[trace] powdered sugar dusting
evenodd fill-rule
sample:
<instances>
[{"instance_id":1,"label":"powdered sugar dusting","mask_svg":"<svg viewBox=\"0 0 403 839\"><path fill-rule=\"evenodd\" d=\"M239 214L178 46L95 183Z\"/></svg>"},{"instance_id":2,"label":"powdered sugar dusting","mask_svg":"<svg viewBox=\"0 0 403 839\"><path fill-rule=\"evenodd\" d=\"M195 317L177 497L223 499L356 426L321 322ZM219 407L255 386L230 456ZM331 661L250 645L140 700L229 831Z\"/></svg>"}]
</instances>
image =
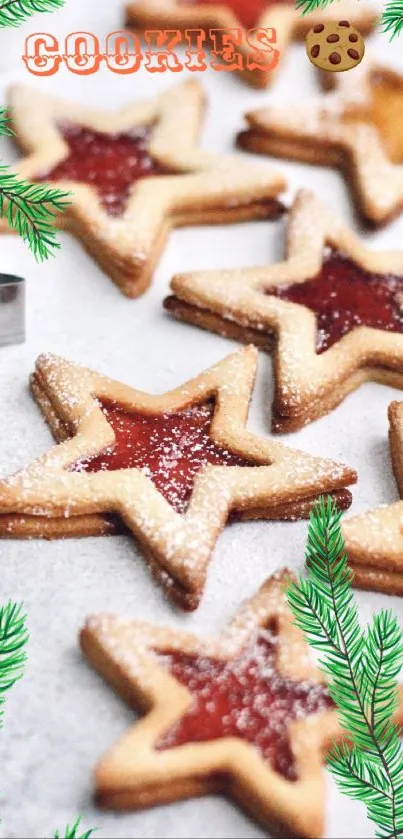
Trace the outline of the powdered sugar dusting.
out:
<instances>
[{"instance_id":1,"label":"powdered sugar dusting","mask_svg":"<svg viewBox=\"0 0 403 839\"><path fill-rule=\"evenodd\" d=\"M247 646L234 660L220 661L199 655L187 655L182 652L159 654L159 659L176 679L187 687L192 696L193 703L185 715L160 738L156 749L166 749L192 742L211 741L221 737L238 737L252 744L260 754L276 771L290 780L297 780L294 758L289 741L288 728L290 722L330 708L332 704L325 688L319 684L314 685L307 682L296 682L279 674L276 663L276 651L278 640L275 622L256 633Z\"/></svg>"},{"instance_id":2,"label":"powdered sugar dusting","mask_svg":"<svg viewBox=\"0 0 403 839\"><path fill-rule=\"evenodd\" d=\"M110 404L103 406L103 413L115 432L115 444L102 454L79 461L72 467L72 471L85 472L109 471L137 468L150 479L178 513L185 512L193 490L194 480L199 471L208 464L234 466L254 466L252 462L231 453L217 445L209 434L211 422L214 412L214 402L210 401L172 414L162 413L158 415L130 413Z\"/></svg>"}]
</instances>

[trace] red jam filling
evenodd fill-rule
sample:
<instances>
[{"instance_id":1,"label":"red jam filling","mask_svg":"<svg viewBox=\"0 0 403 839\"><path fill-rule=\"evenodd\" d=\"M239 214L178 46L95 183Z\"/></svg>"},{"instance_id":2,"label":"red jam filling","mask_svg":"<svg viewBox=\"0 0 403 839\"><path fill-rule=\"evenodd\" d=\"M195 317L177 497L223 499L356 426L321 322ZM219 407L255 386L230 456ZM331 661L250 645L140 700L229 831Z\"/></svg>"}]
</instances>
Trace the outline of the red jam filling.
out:
<instances>
[{"instance_id":1,"label":"red jam filling","mask_svg":"<svg viewBox=\"0 0 403 839\"><path fill-rule=\"evenodd\" d=\"M71 467L72 471L98 472L138 468L149 477L159 491L178 513L184 513L188 505L196 476L201 469L208 464L232 466L250 466L255 464L218 446L210 437L210 428L214 413L214 401L209 401L179 412L149 415L126 411L113 404L101 404L104 415L112 427L116 438L115 444L100 454L80 460Z\"/></svg>"},{"instance_id":2,"label":"red jam filling","mask_svg":"<svg viewBox=\"0 0 403 839\"><path fill-rule=\"evenodd\" d=\"M117 133L113 134L100 132L75 124L65 124L60 127L60 131L69 149L68 156L50 171L35 179L40 182L58 181L62 180L79 182L90 185L96 189L106 211L109 215L118 216L124 212L132 185L139 180L148 177L173 173L162 166L149 155L148 148L151 132L151 127L140 127L130 133Z\"/></svg>"},{"instance_id":3,"label":"red jam filling","mask_svg":"<svg viewBox=\"0 0 403 839\"><path fill-rule=\"evenodd\" d=\"M157 749L163 750L191 743L210 741L225 737L238 737L254 746L275 771L290 780L297 780L296 768L288 733L288 725L293 720L305 718L309 715L332 708L333 704L325 686L293 681L280 675L276 667L276 655L278 638L274 624L267 629L259 630L252 642L235 660L223 662L201 656L193 657L183 653L169 652L158 654L171 673L179 682L187 687L192 696L193 702L189 710L157 743Z\"/></svg>"},{"instance_id":4,"label":"red jam filling","mask_svg":"<svg viewBox=\"0 0 403 839\"><path fill-rule=\"evenodd\" d=\"M285 4L290 5L293 0L181 0L181 5L186 6L199 6L214 5L231 9L242 26L249 30L257 26L263 13L271 6L279 4Z\"/></svg>"},{"instance_id":5,"label":"red jam filling","mask_svg":"<svg viewBox=\"0 0 403 839\"><path fill-rule=\"evenodd\" d=\"M316 352L321 354L354 328L360 326L371 327L386 331L403 332L403 276L395 276L391 274L374 274L364 270L343 254L332 251L325 255L321 272L314 278L306 282L290 284L279 288L266 289L264 293L305 306L316 314L317 324Z\"/></svg>"}]
</instances>

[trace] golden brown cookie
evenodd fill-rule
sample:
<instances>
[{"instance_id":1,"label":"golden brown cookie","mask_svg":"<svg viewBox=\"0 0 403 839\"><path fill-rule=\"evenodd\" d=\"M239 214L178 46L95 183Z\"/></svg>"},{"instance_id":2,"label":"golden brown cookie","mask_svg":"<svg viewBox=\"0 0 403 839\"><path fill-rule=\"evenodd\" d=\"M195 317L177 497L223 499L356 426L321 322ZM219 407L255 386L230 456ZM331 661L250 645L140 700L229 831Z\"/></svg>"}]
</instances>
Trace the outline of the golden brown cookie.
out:
<instances>
[{"instance_id":1,"label":"golden brown cookie","mask_svg":"<svg viewBox=\"0 0 403 839\"><path fill-rule=\"evenodd\" d=\"M323 678L314 665L302 633L295 626L284 594L290 574L283 572L270 578L250 600L243 605L231 623L217 639L204 639L178 630L138 622L107 614L90 617L81 633L81 647L92 665L132 706L146 709L146 713L101 760L95 772L96 797L102 805L113 809L136 810L185 798L220 792L231 796L273 835L284 835L309 839L322 836L324 828L324 789L323 757L332 740L341 738L341 730Z\"/></svg>"},{"instance_id":2,"label":"golden brown cookie","mask_svg":"<svg viewBox=\"0 0 403 839\"><path fill-rule=\"evenodd\" d=\"M204 91L198 81L188 79L150 100L135 102L115 112L80 106L21 85L12 88L10 98L16 140L27 155L17 166L18 173L29 181L52 182L73 193L72 204L55 222L76 235L98 263L128 297L135 297L147 290L171 228L180 226L227 223L271 216L280 210L276 197L284 187L284 179L270 167L261 167L235 156L214 154L197 149L205 103ZM4 219L1 229L10 231Z\"/></svg>"},{"instance_id":3,"label":"golden brown cookie","mask_svg":"<svg viewBox=\"0 0 403 839\"><path fill-rule=\"evenodd\" d=\"M306 51L311 62L319 69L330 72L343 72L354 68L361 62L365 51L365 42L360 32L347 20L340 20L321 23L314 26L309 32L306 38Z\"/></svg>"},{"instance_id":4,"label":"golden brown cookie","mask_svg":"<svg viewBox=\"0 0 403 839\"><path fill-rule=\"evenodd\" d=\"M11 478L0 481L0 517L17 516L11 536L24 531L25 516L32 536L32 520L38 517L37 537L45 520L55 523L53 534L46 527L43 536L56 535L59 522L62 536L67 535L63 519L77 524L78 533L83 533L86 523L93 534L94 516L117 515L138 540L156 578L162 583L168 594L185 608L196 609L204 589L208 567L217 539L229 519L295 519L306 515L312 502L323 493L335 493L342 507L350 506L351 494L344 487L356 481L356 473L348 467L282 446L271 439L253 436L245 428L257 364L257 352L252 346L236 353L175 390L160 396L148 395L50 354L39 357L33 378L33 389L47 412L46 402L51 405L50 421L60 420L58 434L65 440Z\"/></svg>"},{"instance_id":5,"label":"golden brown cookie","mask_svg":"<svg viewBox=\"0 0 403 839\"><path fill-rule=\"evenodd\" d=\"M403 500L365 512L343 522L343 530L350 566L354 572L354 584L363 589L379 591L387 594L403 596ZM389 442L393 469L400 497L403 499L403 402L392 402L389 407Z\"/></svg>"},{"instance_id":6,"label":"golden brown cookie","mask_svg":"<svg viewBox=\"0 0 403 839\"><path fill-rule=\"evenodd\" d=\"M247 116L248 128L239 135L238 144L247 151L323 166L330 166L340 169L344 174L352 192L352 196L362 217L372 226L383 225L401 213L403 208L403 122L401 117L403 106L403 75L385 67L373 65L367 55L351 77L345 73L323 73L320 80L330 91L302 102L296 100L285 105L274 105L249 112Z\"/></svg>"},{"instance_id":7,"label":"golden brown cookie","mask_svg":"<svg viewBox=\"0 0 403 839\"><path fill-rule=\"evenodd\" d=\"M287 244L285 260L276 264L232 270L202 271L177 275L171 282L172 295L165 300L165 308L178 318L226 336L251 343L274 354L275 391L272 415L272 431L290 432L333 410L351 392L364 382L370 380L403 388L403 329L402 306L403 280L403 251L379 252L367 249L357 236L336 217L313 193L301 189L297 195L287 220Z\"/></svg>"},{"instance_id":8,"label":"golden brown cookie","mask_svg":"<svg viewBox=\"0 0 403 839\"><path fill-rule=\"evenodd\" d=\"M218 638L200 638L185 632L106 614L89 617L81 633L81 648L95 669L133 706L145 713L101 760L95 771L96 798L103 806L120 810L137 810L186 798L220 792L233 798L274 836L314 839L323 836L325 807L324 757L331 743L340 741L343 735L322 674L315 665L302 632L296 627L284 593L292 575L285 570L269 578L255 595L241 607L234 619ZM399 724L403 718L403 699L401 690L395 720Z\"/></svg>"}]
</instances>

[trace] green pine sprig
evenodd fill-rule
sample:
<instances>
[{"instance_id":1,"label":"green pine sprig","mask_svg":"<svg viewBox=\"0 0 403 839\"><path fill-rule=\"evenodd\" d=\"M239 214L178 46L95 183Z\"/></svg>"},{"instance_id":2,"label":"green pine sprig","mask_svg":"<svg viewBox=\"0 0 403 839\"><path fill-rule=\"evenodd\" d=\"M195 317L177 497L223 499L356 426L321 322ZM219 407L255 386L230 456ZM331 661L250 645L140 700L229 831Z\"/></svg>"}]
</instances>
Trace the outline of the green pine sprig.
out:
<instances>
[{"instance_id":1,"label":"green pine sprig","mask_svg":"<svg viewBox=\"0 0 403 839\"><path fill-rule=\"evenodd\" d=\"M313 12L319 9L323 9L327 7L331 3L336 1L334 0L296 0L296 8L301 14L302 17Z\"/></svg>"},{"instance_id":2,"label":"green pine sprig","mask_svg":"<svg viewBox=\"0 0 403 839\"><path fill-rule=\"evenodd\" d=\"M48 258L54 250L61 246L56 239L56 230L54 226L54 220L57 213L63 211L69 204L69 194L46 184L33 184L21 179L6 166L0 166L0 217L6 217L11 228L16 231L29 246L37 261L42 261Z\"/></svg>"},{"instance_id":3,"label":"green pine sprig","mask_svg":"<svg viewBox=\"0 0 403 839\"><path fill-rule=\"evenodd\" d=\"M42 12L52 12L60 8L64 5L64 0L0 0L0 27L17 27L35 13Z\"/></svg>"},{"instance_id":4,"label":"green pine sprig","mask_svg":"<svg viewBox=\"0 0 403 839\"><path fill-rule=\"evenodd\" d=\"M25 649L28 639L28 634L25 623L27 617L23 614L21 604L10 602L0 608L0 727L2 723L3 707L5 700L5 695L22 676L26 659Z\"/></svg>"},{"instance_id":5,"label":"green pine sprig","mask_svg":"<svg viewBox=\"0 0 403 839\"><path fill-rule=\"evenodd\" d=\"M390 34L390 40L400 35L403 29L403 0L387 0L385 7L380 19L379 25L380 31ZM319 9L321 10L326 8L336 0L296 0L296 9L304 16L313 12Z\"/></svg>"},{"instance_id":6,"label":"green pine sprig","mask_svg":"<svg viewBox=\"0 0 403 839\"><path fill-rule=\"evenodd\" d=\"M68 193L44 184L33 184L21 179L7 166L0 164L0 217L6 217L11 228L15 230L29 246L37 261L44 261L60 246L56 239L56 231L54 224L56 213L64 210L70 202ZM0 107L0 135L14 135L10 120L9 108Z\"/></svg>"},{"instance_id":7,"label":"green pine sprig","mask_svg":"<svg viewBox=\"0 0 403 839\"><path fill-rule=\"evenodd\" d=\"M9 109L0 105L0 136L11 136L13 133L10 122L10 116Z\"/></svg>"},{"instance_id":8,"label":"green pine sprig","mask_svg":"<svg viewBox=\"0 0 403 839\"><path fill-rule=\"evenodd\" d=\"M19 178L6 166L0 164L0 217L6 217L11 228L15 230L29 246L37 261L44 261L60 246L56 240L56 233L53 223L57 212L64 210L68 204L68 194L47 185L33 185ZM17 27L32 15L38 12L52 12L64 6L64 0L0 0L0 27ZM8 109L0 106L0 135L12 135Z\"/></svg>"},{"instance_id":9,"label":"green pine sprig","mask_svg":"<svg viewBox=\"0 0 403 839\"><path fill-rule=\"evenodd\" d=\"M398 704L397 678L403 664L403 634L397 620L390 611L382 611L373 617L372 623L363 631L360 626L358 610L351 587L351 578L340 523L341 515L330 498L320 500L311 514L306 553L307 576L300 576L296 584L291 584L288 591L288 601L297 625L304 633L309 644L320 653L320 667L327 676L330 695L337 707L340 723L351 745L333 745L327 759L327 764L342 792L365 803L369 817L377 826L376 836L380 839L396 839L403 834L403 754L400 741L401 730L391 721Z\"/></svg>"},{"instance_id":10,"label":"green pine sprig","mask_svg":"<svg viewBox=\"0 0 403 839\"><path fill-rule=\"evenodd\" d=\"M403 0L389 0L386 5L380 20L380 31L390 34L390 40L399 35L403 28Z\"/></svg>"},{"instance_id":11,"label":"green pine sprig","mask_svg":"<svg viewBox=\"0 0 403 839\"><path fill-rule=\"evenodd\" d=\"M54 835L54 839L88 839L91 837L95 830L94 828L90 829L79 834L79 832L81 821L81 817L78 817L76 821L72 827L67 826L62 838L61 834L57 831Z\"/></svg>"}]
</instances>

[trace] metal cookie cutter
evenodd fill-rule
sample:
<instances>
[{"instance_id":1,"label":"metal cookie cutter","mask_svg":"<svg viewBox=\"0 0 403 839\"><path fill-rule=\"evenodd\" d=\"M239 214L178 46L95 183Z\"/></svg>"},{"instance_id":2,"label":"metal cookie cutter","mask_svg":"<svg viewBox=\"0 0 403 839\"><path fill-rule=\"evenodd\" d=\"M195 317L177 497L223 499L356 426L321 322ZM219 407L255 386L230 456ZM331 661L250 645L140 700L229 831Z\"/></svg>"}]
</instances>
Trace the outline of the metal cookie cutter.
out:
<instances>
[{"instance_id":1,"label":"metal cookie cutter","mask_svg":"<svg viewBox=\"0 0 403 839\"><path fill-rule=\"evenodd\" d=\"M0 346L19 344L25 342L25 279L14 275L0 273Z\"/></svg>"}]
</instances>

